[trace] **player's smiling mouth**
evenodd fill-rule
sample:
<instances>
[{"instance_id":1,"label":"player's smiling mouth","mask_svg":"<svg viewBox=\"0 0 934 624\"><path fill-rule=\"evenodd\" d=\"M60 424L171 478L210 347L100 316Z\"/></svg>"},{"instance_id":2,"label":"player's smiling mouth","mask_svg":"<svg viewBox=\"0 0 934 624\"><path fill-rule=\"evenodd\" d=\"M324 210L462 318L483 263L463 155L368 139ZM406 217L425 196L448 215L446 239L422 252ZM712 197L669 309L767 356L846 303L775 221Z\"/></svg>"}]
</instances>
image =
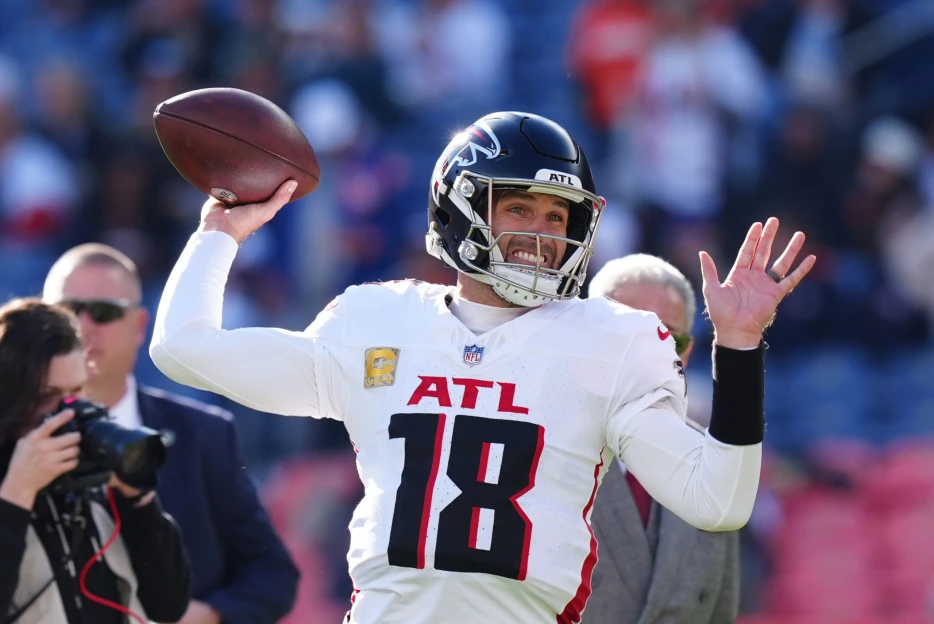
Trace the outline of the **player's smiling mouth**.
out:
<instances>
[{"instance_id":1,"label":"player's smiling mouth","mask_svg":"<svg viewBox=\"0 0 934 624\"><path fill-rule=\"evenodd\" d=\"M533 252L522 250L516 250L509 253L509 261L516 264L520 264L530 266L536 266L537 264L543 267L548 267L549 258L546 254L537 255Z\"/></svg>"}]
</instances>

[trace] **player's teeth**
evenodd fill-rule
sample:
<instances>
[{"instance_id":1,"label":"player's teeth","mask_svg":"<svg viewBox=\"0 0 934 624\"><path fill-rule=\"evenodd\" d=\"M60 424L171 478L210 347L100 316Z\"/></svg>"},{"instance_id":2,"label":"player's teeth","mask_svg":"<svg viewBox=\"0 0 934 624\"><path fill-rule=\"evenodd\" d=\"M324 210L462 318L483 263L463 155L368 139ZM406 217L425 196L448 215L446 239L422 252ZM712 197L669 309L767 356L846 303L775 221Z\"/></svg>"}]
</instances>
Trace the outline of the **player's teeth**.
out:
<instances>
[{"instance_id":1,"label":"player's teeth","mask_svg":"<svg viewBox=\"0 0 934 624\"><path fill-rule=\"evenodd\" d=\"M527 252L519 251L514 253L518 258L531 261L532 262L544 262L543 256L536 256Z\"/></svg>"}]
</instances>

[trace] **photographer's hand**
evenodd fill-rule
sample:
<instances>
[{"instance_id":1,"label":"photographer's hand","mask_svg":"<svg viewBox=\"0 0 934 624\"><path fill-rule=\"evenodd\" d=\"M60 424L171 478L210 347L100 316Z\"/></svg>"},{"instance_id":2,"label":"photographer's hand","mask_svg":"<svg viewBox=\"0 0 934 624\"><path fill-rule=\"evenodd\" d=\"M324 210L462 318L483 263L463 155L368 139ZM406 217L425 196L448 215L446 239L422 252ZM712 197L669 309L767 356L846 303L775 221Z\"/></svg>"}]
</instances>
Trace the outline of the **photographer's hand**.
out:
<instances>
[{"instance_id":1,"label":"photographer's hand","mask_svg":"<svg viewBox=\"0 0 934 624\"><path fill-rule=\"evenodd\" d=\"M79 433L74 432L56 436L51 435L58 429L73 418L74 410L66 409L50 418L23 437L18 440L5 478L0 485L0 498L28 510L32 509L37 494L57 477L77 467L79 460L79 444L81 437Z\"/></svg>"},{"instance_id":2,"label":"photographer's hand","mask_svg":"<svg viewBox=\"0 0 934 624\"><path fill-rule=\"evenodd\" d=\"M139 498L143 491L132 487L122 482L115 474L111 474L108 486L117 490L122 494L124 498L133 499ZM155 490L146 493L136 502L136 506L141 507L151 502L155 497Z\"/></svg>"},{"instance_id":3,"label":"photographer's hand","mask_svg":"<svg viewBox=\"0 0 934 624\"><path fill-rule=\"evenodd\" d=\"M196 600L191 600L183 618L177 624L221 624L222 620L221 615L209 604Z\"/></svg>"}]
</instances>

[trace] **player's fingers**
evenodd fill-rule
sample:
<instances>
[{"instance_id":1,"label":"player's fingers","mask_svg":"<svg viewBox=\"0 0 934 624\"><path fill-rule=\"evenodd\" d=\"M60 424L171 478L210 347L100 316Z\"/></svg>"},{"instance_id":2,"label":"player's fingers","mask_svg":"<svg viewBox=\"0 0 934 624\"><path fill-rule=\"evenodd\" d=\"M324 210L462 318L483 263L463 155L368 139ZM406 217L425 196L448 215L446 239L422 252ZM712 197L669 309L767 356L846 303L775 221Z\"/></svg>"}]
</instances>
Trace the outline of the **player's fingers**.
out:
<instances>
[{"instance_id":1,"label":"player's fingers","mask_svg":"<svg viewBox=\"0 0 934 624\"><path fill-rule=\"evenodd\" d=\"M772 246L778 230L779 222L777 218L771 217L766 222L763 228L762 234L758 242L750 269L758 271L765 271L771 254Z\"/></svg>"},{"instance_id":2,"label":"player's fingers","mask_svg":"<svg viewBox=\"0 0 934 624\"><path fill-rule=\"evenodd\" d=\"M298 186L297 182L293 180L286 180L277 190L271 199L266 202L266 205L271 207L280 208L286 204Z\"/></svg>"},{"instance_id":3,"label":"player's fingers","mask_svg":"<svg viewBox=\"0 0 934 624\"><path fill-rule=\"evenodd\" d=\"M708 284L720 286L720 282L716 266L714 261L710 255L704 251L700 251L699 254L703 283L702 287L703 291L707 290Z\"/></svg>"},{"instance_id":4,"label":"player's fingers","mask_svg":"<svg viewBox=\"0 0 934 624\"><path fill-rule=\"evenodd\" d=\"M203 212L218 210L226 210L229 206L220 200L213 197L209 197L203 205L202 210Z\"/></svg>"},{"instance_id":5,"label":"player's fingers","mask_svg":"<svg viewBox=\"0 0 934 624\"><path fill-rule=\"evenodd\" d=\"M802 280L810 271L813 267L816 261L816 256L810 255L804 259L794 271L779 283L782 289L783 297L791 292Z\"/></svg>"},{"instance_id":6,"label":"player's fingers","mask_svg":"<svg viewBox=\"0 0 934 624\"><path fill-rule=\"evenodd\" d=\"M805 235L801 232L796 232L791 239L783 252L775 262L772 267L772 271L780 277L784 277L789 273L797 255L802 248L805 242Z\"/></svg>"},{"instance_id":7,"label":"player's fingers","mask_svg":"<svg viewBox=\"0 0 934 624\"><path fill-rule=\"evenodd\" d=\"M204 220L213 214L226 212L225 211L230 207L214 197L209 197L202 206L201 213L201 219Z\"/></svg>"},{"instance_id":8,"label":"player's fingers","mask_svg":"<svg viewBox=\"0 0 934 624\"><path fill-rule=\"evenodd\" d=\"M755 250L761 234L762 228L762 224L757 222L752 225L748 231L745 239L739 251L733 267L734 271L740 268L749 268L752 262Z\"/></svg>"}]
</instances>

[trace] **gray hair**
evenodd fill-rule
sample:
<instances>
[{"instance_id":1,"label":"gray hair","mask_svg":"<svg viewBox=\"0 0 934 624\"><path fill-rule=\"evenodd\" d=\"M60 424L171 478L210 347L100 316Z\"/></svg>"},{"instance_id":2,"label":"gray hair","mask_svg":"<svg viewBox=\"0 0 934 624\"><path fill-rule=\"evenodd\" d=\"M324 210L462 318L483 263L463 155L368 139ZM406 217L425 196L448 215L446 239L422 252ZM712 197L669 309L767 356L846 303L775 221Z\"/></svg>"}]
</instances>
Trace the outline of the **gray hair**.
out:
<instances>
[{"instance_id":1,"label":"gray hair","mask_svg":"<svg viewBox=\"0 0 934 624\"><path fill-rule=\"evenodd\" d=\"M611 298L620 287L630 284L654 284L672 289L683 301L686 309L687 323L686 332L690 333L693 326L697 307L694 290L690 282L676 267L659 257L647 254L633 254L608 261L593 278L589 286L589 296L606 296Z\"/></svg>"}]
</instances>

